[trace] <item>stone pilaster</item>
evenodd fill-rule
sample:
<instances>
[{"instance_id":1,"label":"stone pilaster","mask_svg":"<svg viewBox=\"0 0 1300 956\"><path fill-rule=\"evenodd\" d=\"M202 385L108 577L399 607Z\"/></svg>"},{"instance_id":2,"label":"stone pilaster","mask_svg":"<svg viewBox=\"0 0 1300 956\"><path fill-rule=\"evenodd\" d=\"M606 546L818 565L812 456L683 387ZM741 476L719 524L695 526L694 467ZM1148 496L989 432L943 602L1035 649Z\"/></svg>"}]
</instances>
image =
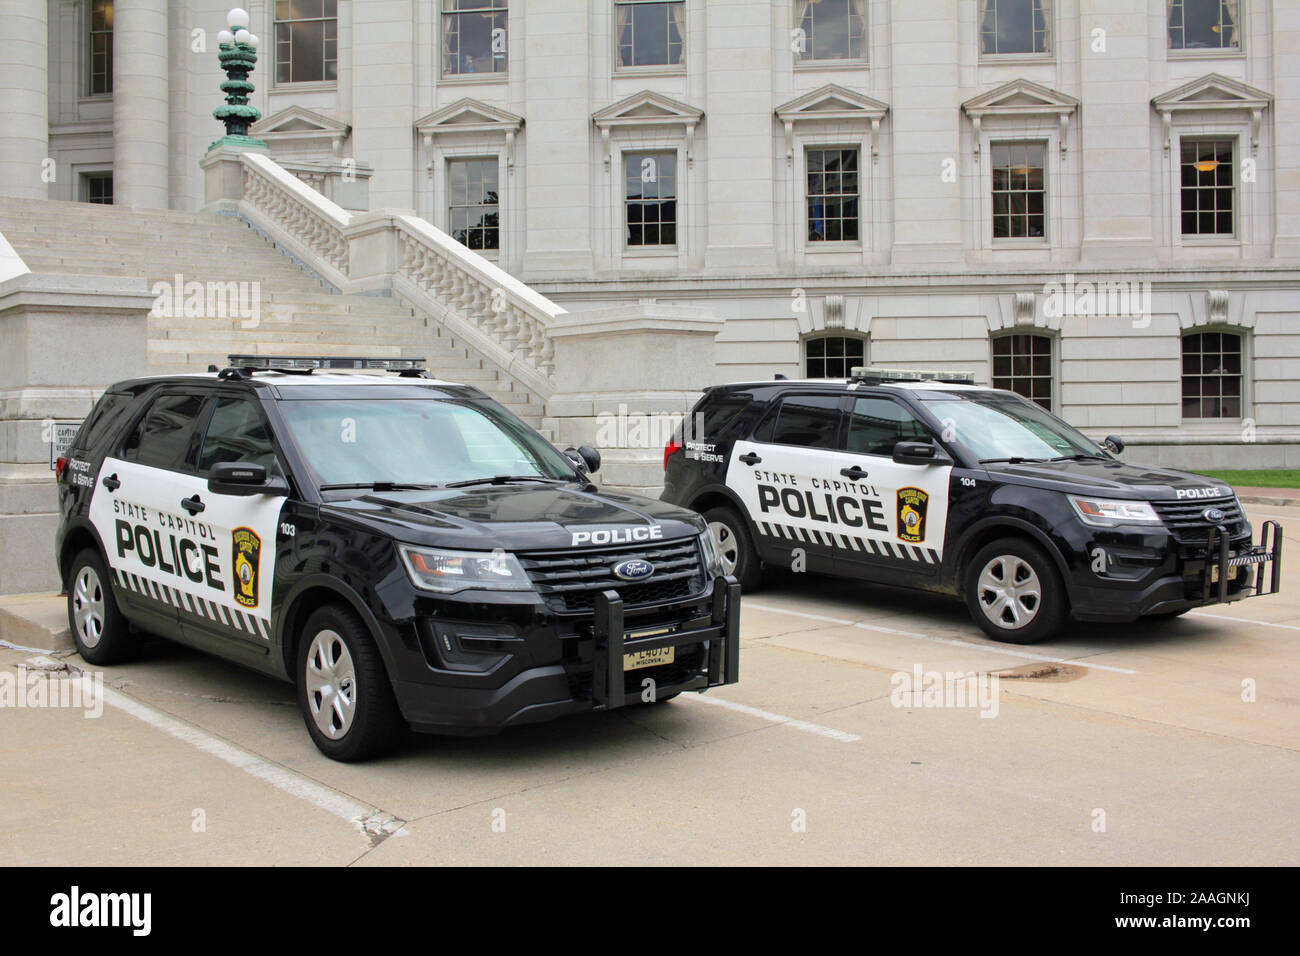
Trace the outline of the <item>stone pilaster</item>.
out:
<instances>
[{"instance_id":1,"label":"stone pilaster","mask_svg":"<svg viewBox=\"0 0 1300 956\"><path fill-rule=\"evenodd\" d=\"M168 0L117 0L114 9L114 102L113 125L114 157L114 201L117 205L165 209L169 207L170 178Z\"/></svg>"},{"instance_id":2,"label":"stone pilaster","mask_svg":"<svg viewBox=\"0 0 1300 956\"><path fill-rule=\"evenodd\" d=\"M47 5L43 0L0 0L0 21L4 26L4 38L0 45L0 90L4 90L4 118L0 125L0 194L24 198L45 199L48 195L48 186L42 177L44 161L48 155L48 38Z\"/></svg>"}]
</instances>

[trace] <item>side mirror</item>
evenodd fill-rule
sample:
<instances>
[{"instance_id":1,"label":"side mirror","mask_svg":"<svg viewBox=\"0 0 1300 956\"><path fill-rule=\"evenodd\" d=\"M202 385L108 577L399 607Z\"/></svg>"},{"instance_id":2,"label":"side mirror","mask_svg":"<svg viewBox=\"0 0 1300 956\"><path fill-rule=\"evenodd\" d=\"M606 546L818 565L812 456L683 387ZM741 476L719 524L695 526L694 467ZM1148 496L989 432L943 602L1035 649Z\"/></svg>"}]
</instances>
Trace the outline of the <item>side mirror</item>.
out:
<instances>
[{"instance_id":1,"label":"side mirror","mask_svg":"<svg viewBox=\"0 0 1300 956\"><path fill-rule=\"evenodd\" d=\"M213 465L209 473L208 488L212 493L241 496L249 496L257 494L267 494L287 496L289 490L287 482L279 476L270 476L265 466L260 464L244 462L224 462Z\"/></svg>"},{"instance_id":2,"label":"side mirror","mask_svg":"<svg viewBox=\"0 0 1300 956\"><path fill-rule=\"evenodd\" d=\"M584 445L578 447L577 451L584 463L588 472L593 473L598 472L601 466L601 457L598 451L590 445Z\"/></svg>"},{"instance_id":3,"label":"side mirror","mask_svg":"<svg viewBox=\"0 0 1300 956\"><path fill-rule=\"evenodd\" d=\"M893 453L893 462L901 464L929 465L951 463L951 459L934 444L930 442L910 441L896 443Z\"/></svg>"},{"instance_id":4,"label":"side mirror","mask_svg":"<svg viewBox=\"0 0 1300 956\"><path fill-rule=\"evenodd\" d=\"M1108 435L1101 445L1113 454L1121 454L1126 446L1124 442L1118 435Z\"/></svg>"}]
</instances>

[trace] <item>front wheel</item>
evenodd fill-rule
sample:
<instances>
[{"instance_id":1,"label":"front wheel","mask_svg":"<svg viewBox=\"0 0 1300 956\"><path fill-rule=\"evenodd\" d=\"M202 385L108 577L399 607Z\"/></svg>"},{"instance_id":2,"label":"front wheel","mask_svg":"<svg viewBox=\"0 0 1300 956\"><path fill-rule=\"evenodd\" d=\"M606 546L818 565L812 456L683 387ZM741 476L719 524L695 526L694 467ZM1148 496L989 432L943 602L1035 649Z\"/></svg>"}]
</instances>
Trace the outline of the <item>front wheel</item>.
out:
<instances>
[{"instance_id":1,"label":"front wheel","mask_svg":"<svg viewBox=\"0 0 1300 956\"><path fill-rule=\"evenodd\" d=\"M976 623L991 637L999 641L1017 644L1031 644L1047 639L1059 631L1067 616L1067 603L1063 583L1049 556L1037 545L1021 538L1003 538L990 543L976 553L967 566L965 581L965 596L969 611Z\"/></svg>"},{"instance_id":2,"label":"front wheel","mask_svg":"<svg viewBox=\"0 0 1300 956\"><path fill-rule=\"evenodd\" d=\"M129 659L137 650L138 641L131 632L129 623L116 604L107 570L97 551L89 547L75 555L66 583L68 619L76 650L87 663L94 665L110 665Z\"/></svg>"},{"instance_id":3,"label":"front wheel","mask_svg":"<svg viewBox=\"0 0 1300 956\"><path fill-rule=\"evenodd\" d=\"M741 585L742 591L749 592L757 589L761 580L761 565L744 520L733 508L719 506L703 513L721 561L724 573L735 576Z\"/></svg>"},{"instance_id":4,"label":"front wheel","mask_svg":"<svg viewBox=\"0 0 1300 956\"><path fill-rule=\"evenodd\" d=\"M299 707L309 732L318 749L329 758L344 762L360 761L382 755L400 744L408 728L401 716L381 656L363 622L351 610L329 605L314 612L306 622L299 644L296 671Z\"/></svg>"}]
</instances>

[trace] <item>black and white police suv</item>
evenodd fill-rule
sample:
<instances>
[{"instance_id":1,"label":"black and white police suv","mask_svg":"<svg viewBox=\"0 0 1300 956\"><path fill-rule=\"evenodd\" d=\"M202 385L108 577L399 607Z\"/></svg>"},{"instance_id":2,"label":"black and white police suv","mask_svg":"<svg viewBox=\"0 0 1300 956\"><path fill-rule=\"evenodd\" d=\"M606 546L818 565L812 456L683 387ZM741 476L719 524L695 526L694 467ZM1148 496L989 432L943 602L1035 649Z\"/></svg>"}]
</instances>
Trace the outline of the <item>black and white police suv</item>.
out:
<instances>
[{"instance_id":1,"label":"black and white police suv","mask_svg":"<svg viewBox=\"0 0 1300 956\"><path fill-rule=\"evenodd\" d=\"M233 357L224 371L124 381L106 390L58 465L61 519L55 547L77 650L92 665L121 661L135 649L138 631L156 633L295 683L306 728L323 754L342 760L362 759L392 747L408 724L426 732L473 733L580 712L663 700L737 680L739 584L726 576L701 516L656 500L598 491L587 476L600 467L594 448L563 452L474 387L433 380L412 360Z\"/></svg>"},{"instance_id":2,"label":"black and white police suv","mask_svg":"<svg viewBox=\"0 0 1300 956\"><path fill-rule=\"evenodd\" d=\"M665 500L705 514L724 564L746 590L758 585L764 564L963 596L975 621L994 639L1021 644L1047 639L1068 619L1127 622L1141 616L1172 617L1198 606L1278 591L1282 534L1277 522L1265 521L1258 544L1231 488L1203 476L1119 461L1124 442L1113 436L1100 446L1046 410L1012 392L975 386L971 374L854 368L849 380L751 382L710 388L664 450Z\"/></svg>"}]
</instances>

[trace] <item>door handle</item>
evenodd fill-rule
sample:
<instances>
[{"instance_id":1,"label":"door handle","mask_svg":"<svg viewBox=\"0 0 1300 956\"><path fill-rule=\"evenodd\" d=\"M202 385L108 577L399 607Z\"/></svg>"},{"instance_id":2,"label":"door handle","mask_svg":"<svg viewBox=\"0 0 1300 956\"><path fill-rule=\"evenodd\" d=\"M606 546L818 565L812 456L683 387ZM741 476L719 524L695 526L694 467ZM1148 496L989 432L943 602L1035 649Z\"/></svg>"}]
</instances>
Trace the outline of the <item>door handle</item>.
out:
<instances>
[{"instance_id":1,"label":"door handle","mask_svg":"<svg viewBox=\"0 0 1300 956\"><path fill-rule=\"evenodd\" d=\"M841 469L840 472L841 475L855 481L859 481L868 476L868 472L855 465L851 467Z\"/></svg>"},{"instance_id":2,"label":"door handle","mask_svg":"<svg viewBox=\"0 0 1300 956\"><path fill-rule=\"evenodd\" d=\"M752 466L759 463L762 461L761 457L752 452L739 456L738 460L748 465Z\"/></svg>"},{"instance_id":3,"label":"door handle","mask_svg":"<svg viewBox=\"0 0 1300 956\"><path fill-rule=\"evenodd\" d=\"M184 499L180 503L182 508L192 515L202 512L206 506L197 493L190 498Z\"/></svg>"},{"instance_id":4,"label":"door handle","mask_svg":"<svg viewBox=\"0 0 1300 956\"><path fill-rule=\"evenodd\" d=\"M110 491L116 491L120 486L122 484L115 473L102 479L102 484Z\"/></svg>"}]
</instances>

